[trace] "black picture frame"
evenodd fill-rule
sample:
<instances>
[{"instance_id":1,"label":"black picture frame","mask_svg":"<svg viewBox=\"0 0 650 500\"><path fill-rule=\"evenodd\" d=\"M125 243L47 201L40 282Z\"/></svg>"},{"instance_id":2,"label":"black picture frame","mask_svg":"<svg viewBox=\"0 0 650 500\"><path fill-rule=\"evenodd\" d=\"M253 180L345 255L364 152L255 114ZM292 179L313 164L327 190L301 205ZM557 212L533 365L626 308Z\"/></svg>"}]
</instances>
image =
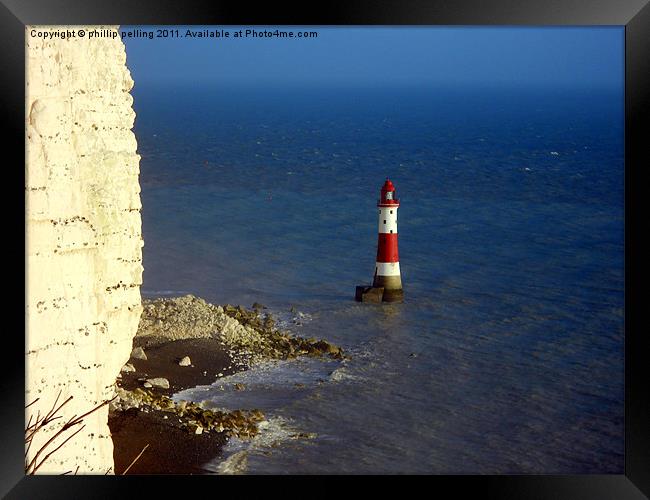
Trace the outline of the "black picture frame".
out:
<instances>
[{"instance_id":1,"label":"black picture frame","mask_svg":"<svg viewBox=\"0 0 650 500\"><path fill-rule=\"evenodd\" d=\"M646 498L650 493L650 424L647 351L643 342L642 293L645 275L643 263L647 254L644 240L645 186L641 181L642 170L650 166L648 140L643 131L650 117L650 6L647 0L532 0L380 1L341 0L285 6L272 2L253 4L244 1L164 0L115 1L77 0L2 0L0 7L0 32L3 42L0 52L2 87L0 98L2 120L8 125L3 142L5 158L9 148L17 150L16 159L24 158L25 26L35 24L107 24L318 25L543 25L565 26L608 25L625 26L625 386L625 471L624 475L572 476L525 475L517 476L428 476L427 491L453 491L456 498L470 491L477 496L491 498L572 498L609 499ZM0 380L4 402L0 407L0 494L12 498L110 498L149 491L153 483L169 494L188 494L198 484L210 489L217 487L213 477L137 477L49 476L25 477L23 470L24 442L24 338L20 337L19 327L3 329L5 365ZM25 229L16 213L25 185L17 161L4 161L5 172L13 172L18 178L5 186L5 194L15 194L19 200L10 201L5 213L10 214L4 224L15 236L5 238L5 247L17 269L26 256L19 243ZM247 488L249 483L225 478L218 478L219 489L226 485ZM331 494L338 494L337 478L330 478L332 489ZM7 307L18 316L21 306Z\"/></svg>"}]
</instances>

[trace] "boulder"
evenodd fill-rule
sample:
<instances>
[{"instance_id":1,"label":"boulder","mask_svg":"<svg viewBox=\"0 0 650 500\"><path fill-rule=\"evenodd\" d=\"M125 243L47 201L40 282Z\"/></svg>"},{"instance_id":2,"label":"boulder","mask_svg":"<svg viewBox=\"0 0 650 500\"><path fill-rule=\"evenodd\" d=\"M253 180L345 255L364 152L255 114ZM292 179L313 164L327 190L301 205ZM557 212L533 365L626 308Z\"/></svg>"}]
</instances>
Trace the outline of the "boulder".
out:
<instances>
[{"instance_id":1,"label":"boulder","mask_svg":"<svg viewBox=\"0 0 650 500\"><path fill-rule=\"evenodd\" d=\"M333 354L336 355L341 353L341 349L339 347L328 343L327 347L327 351L329 354Z\"/></svg>"},{"instance_id":2,"label":"boulder","mask_svg":"<svg viewBox=\"0 0 650 500\"><path fill-rule=\"evenodd\" d=\"M126 373L131 372L135 372L136 370L134 366L130 363L127 363L121 368L121 372L125 372Z\"/></svg>"},{"instance_id":3,"label":"boulder","mask_svg":"<svg viewBox=\"0 0 650 500\"><path fill-rule=\"evenodd\" d=\"M134 347L131 353L131 358L145 360L147 360L147 357L142 347Z\"/></svg>"},{"instance_id":4,"label":"boulder","mask_svg":"<svg viewBox=\"0 0 650 500\"><path fill-rule=\"evenodd\" d=\"M384 287L373 287L357 286L355 293L355 300L366 303L381 303L383 299L384 291Z\"/></svg>"},{"instance_id":5,"label":"boulder","mask_svg":"<svg viewBox=\"0 0 650 500\"><path fill-rule=\"evenodd\" d=\"M189 357L190 356L185 356L178 362L179 366L189 366L191 365L191 361Z\"/></svg>"},{"instance_id":6,"label":"boulder","mask_svg":"<svg viewBox=\"0 0 650 500\"><path fill-rule=\"evenodd\" d=\"M156 378L151 378L146 380L145 384L148 383L153 387L168 389L170 386L168 379L160 377Z\"/></svg>"}]
</instances>

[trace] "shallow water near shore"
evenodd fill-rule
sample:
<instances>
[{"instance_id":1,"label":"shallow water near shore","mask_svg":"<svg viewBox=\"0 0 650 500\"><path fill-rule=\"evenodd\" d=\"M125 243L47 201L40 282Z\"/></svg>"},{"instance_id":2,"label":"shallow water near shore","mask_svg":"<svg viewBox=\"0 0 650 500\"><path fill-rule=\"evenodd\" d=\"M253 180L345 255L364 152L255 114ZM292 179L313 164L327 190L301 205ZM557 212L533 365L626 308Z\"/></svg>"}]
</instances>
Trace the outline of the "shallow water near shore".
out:
<instances>
[{"instance_id":1,"label":"shallow water near shore","mask_svg":"<svg viewBox=\"0 0 650 500\"><path fill-rule=\"evenodd\" d=\"M267 365L179 395L229 408L261 408L267 415L278 446L233 444L208 467L215 472L280 473L623 473L623 191L622 94L568 90L447 89L301 90L136 87L134 91L143 201L144 267L143 297L194 294L214 303L264 304L298 335L325 339L342 346L351 357L343 363L308 359ZM376 198L387 175L395 183L402 205L399 211L399 247L405 303L369 305L354 303L354 287L371 282L377 239ZM294 433L315 433L315 438L290 439ZM238 380L246 389L238 391L231 386Z\"/></svg>"}]
</instances>

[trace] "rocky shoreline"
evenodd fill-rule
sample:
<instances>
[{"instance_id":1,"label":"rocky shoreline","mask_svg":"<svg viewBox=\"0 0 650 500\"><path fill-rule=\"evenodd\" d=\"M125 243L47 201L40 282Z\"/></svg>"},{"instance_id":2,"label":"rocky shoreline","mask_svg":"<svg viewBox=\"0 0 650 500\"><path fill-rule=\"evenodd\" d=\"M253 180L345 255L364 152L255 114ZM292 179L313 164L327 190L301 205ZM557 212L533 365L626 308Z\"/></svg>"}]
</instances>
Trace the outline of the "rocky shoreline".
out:
<instances>
[{"instance_id":1,"label":"rocky shoreline","mask_svg":"<svg viewBox=\"0 0 650 500\"><path fill-rule=\"evenodd\" d=\"M128 469L128 474L203 473L202 464L215 457L231 436L249 440L259 433L259 424L265 421L264 413L256 409L244 409L225 412L204 408L198 403L183 401L175 403L170 396L184 389L209 384L220 378L249 368L263 361L293 359L299 356L321 357L342 360L346 356L339 347L321 339L304 339L277 328L276 321L260 303L249 309L239 306L211 304L198 297L188 295L183 297L143 299L143 311L130 360L123 368L117 382L116 399L110 404L109 423L114 444L115 474L123 473L146 445L145 453Z\"/></svg>"}]
</instances>

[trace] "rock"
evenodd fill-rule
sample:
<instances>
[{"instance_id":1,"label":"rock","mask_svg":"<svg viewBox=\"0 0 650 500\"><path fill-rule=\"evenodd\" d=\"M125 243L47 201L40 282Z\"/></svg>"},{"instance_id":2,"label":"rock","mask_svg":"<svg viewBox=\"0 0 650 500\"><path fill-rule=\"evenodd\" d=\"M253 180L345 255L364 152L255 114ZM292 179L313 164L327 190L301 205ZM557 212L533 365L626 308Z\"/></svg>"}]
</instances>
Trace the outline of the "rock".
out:
<instances>
[{"instance_id":1,"label":"rock","mask_svg":"<svg viewBox=\"0 0 650 500\"><path fill-rule=\"evenodd\" d=\"M299 432L288 436L292 439L313 439L318 436L314 433L311 433Z\"/></svg>"},{"instance_id":2,"label":"rock","mask_svg":"<svg viewBox=\"0 0 650 500\"><path fill-rule=\"evenodd\" d=\"M151 344L141 345L146 348L159 345L158 337L173 340L189 338L212 338L225 346L238 367L249 367L266 359L292 359L302 355L320 357L324 355L337 359L343 358L342 351L335 346L329 347L326 342L318 343L313 339L303 339L277 328L275 320L262 303L254 302L251 310L229 304L222 306L215 306L189 294L188 296L168 299L142 299L146 311L141 319L138 335L142 337L149 337ZM302 324L302 315L293 305L294 323L298 325ZM164 329L155 329L156 320L164 318ZM187 360L178 362L179 366L193 366L191 358L188 365ZM222 377L223 373L218 372L216 377Z\"/></svg>"},{"instance_id":3,"label":"rock","mask_svg":"<svg viewBox=\"0 0 650 500\"><path fill-rule=\"evenodd\" d=\"M185 356L178 362L179 366L189 366L191 365L191 361L189 357L190 356Z\"/></svg>"},{"instance_id":4,"label":"rock","mask_svg":"<svg viewBox=\"0 0 650 500\"><path fill-rule=\"evenodd\" d=\"M197 426L195 432L195 434L199 435L203 433L203 428L201 426Z\"/></svg>"},{"instance_id":5,"label":"rock","mask_svg":"<svg viewBox=\"0 0 650 500\"><path fill-rule=\"evenodd\" d=\"M121 372L125 372L126 373L131 372L135 372L136 370L134 366L130 363L127 363L121 368Z\"/></svg>"},{"instance_id":6,"label":"rock","mask_svg":"<svg viewBox=\"0 0 650 500\"><path fill-rule=\"evenodd\" d=\"M384 287L362 287L356 286L355 299L358 301L366 303L381 303L383 299L384 293Z\"/></svg>"},{"instance_id":7,"label":"rock","mask_svg":"<svg viewBox=\"0 0 650 500\"><path fill-rule=\"evenodd\" d=\"M328 353L330 354L337 355L341 353L341 349L338 347L328 343L327 350Z\"/></svg>"},{"instance_id":8,"label":"rock","mask_svg":"<svg viewBox=\"0 0 650 500\"><path fill-rule=\"evenodd\" d=\"M240 391L245 389L245 385L241 383L236 383L234 386L235 390L236 390Z\"/></svg>"},{"instance_id":9,"label":"rock","mask_svg":"<svg viewBox=\"0 0 650 500\"><path fill-rule=\"evenodd\" d=\"M147 357L142 347L134 347L131 353L131 358L145 360L147 360Z\"/></svg>"},{"instance_id":10,"label":"rock","mask_svg":"<svg viewBox=\"0 0 650 500\"><path fill-rule=\"evenodd\" d=\"M145 384L148 383L150 384L150 387L155 387L159 388L168 389L170 386L168 379L160 377L156 378L151 378L146 380Z\"/></svg>"},{"instance_id":11,"label":"rock","mask_svg":"<svg viewBox=\"0 0 650 500\"><path fill-rule=\"evenodd\" d=\"M152 388L153 386L150 382L146 381L143 384L144 387L147 388Z\"/></svg>"}]
</instances>

